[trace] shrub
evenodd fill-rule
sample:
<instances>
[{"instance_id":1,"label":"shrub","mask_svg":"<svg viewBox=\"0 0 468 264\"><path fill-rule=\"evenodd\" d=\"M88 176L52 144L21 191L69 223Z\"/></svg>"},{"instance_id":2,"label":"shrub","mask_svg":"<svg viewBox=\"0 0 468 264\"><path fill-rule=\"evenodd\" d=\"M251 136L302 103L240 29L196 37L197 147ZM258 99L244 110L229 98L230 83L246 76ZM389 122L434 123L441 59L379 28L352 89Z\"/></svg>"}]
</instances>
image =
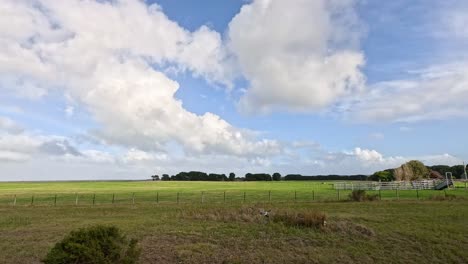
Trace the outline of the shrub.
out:
<instances>
[{"instance_id":1,"label":"shrub","mask_svg":"<svg viewBox=\"0 0 468 264\"><path fill-rule=\"evenodd\" d=\"M377 194L371 195L367 194L365 190L354 190L349 196L350 200L353 201L361 202L366 201L373 201L378 200L378 196Z\"/></svg>"},{"instance_id":2,"label":"shrub","mask_svg":"<svg viewBox=\"0 0 468 264\"><path fill-rule=\"evenodd\" d=\"M133 239L129 241L120 231L117 227L97 225L92 227L80 229L72 232L54 246L49 252L43 262L47 264L72 263L103 264L117 263L118 264L129 264L136 263L141 250L137 247L137 241Z\"/></svg>"},{"instance_id":3,"label":"shrub","mask_svg":"<svg viewBox=\"0 0 468 264\"><path fill-rule=\"evenodd\" d=\"M273 222L279 222L289 226L304 227L316 228L320 228L324 226L326 222L327 216L325 213L318 211L309 211L305 212L287 212L279 213L275 214L272 218Z\"/></svg>"}]
</instances>

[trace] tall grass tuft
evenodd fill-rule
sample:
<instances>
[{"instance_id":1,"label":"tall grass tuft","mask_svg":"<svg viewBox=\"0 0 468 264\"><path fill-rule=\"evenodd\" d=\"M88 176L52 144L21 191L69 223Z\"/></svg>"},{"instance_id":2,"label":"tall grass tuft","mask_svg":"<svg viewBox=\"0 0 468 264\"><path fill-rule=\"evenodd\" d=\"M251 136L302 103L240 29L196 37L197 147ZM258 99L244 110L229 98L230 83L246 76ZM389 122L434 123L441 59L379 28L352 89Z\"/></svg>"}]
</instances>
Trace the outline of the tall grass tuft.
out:
<instances>
[{"instance_id":1,"label":"tall grass tuft","mask_svg":"<svg viewBox=\"0 0 468 264\"><path fill-rule=\"evenodd\" d=\"M367 194L365 190L355 190L350 193L349 198L352 201L360 202L367 201L373 201L378 200L378 196L377 194L371 195Z\"/></svg>"},{"instance_id":2,"label":"tall grass tuft","mask_svg":"<svg viewBox=\"0 0 468 264\"><path fill-rule=\"evenodd\" d=\"M301 227L316 228L320 228L325 226L327 217L325 213L318 211L308 211L304 212L279 212L274 214L272 218L272 222L282 223L289 226Z\"/></svg>"}]
</instances>

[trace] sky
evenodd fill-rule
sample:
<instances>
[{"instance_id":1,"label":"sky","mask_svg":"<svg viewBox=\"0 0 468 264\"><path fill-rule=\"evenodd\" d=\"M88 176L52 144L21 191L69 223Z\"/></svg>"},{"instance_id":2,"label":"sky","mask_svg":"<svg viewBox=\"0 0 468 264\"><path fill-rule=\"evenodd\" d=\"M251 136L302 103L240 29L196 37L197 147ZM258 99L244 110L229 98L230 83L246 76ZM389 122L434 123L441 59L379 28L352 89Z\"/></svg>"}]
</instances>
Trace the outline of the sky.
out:
<instances>
[{"instance_id":1,"label":"sky","mask_svg":"<svg viewBox=\"0 0 468 264\"><path fill-rule=\"evenodd\" d=\"M252 172L313 175L322 174L371 174L378 170L397 167L406 161L417 159L428 165L456 165L468 160L467 138L468 118L468 2L463 0L407 0L384 1L362 0L207 0L193 1L171 0L0 0L0 181L131 179L148 179L151 175L194 170L217 173L235 173L239 176Z\"/></svg>"}]
</instances>

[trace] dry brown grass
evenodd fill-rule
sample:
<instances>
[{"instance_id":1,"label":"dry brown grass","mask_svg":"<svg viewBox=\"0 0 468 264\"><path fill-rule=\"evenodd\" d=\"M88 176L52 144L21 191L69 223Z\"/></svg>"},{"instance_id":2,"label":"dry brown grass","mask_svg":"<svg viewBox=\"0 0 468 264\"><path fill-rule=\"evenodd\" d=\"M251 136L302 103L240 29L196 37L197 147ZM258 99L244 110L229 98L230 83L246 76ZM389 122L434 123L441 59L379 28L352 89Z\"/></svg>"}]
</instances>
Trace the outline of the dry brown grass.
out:
<instances>
[{"instance_id":1,"label":"dry brown grass","mask_svg":"<svg viewBox=\"0 0 468 264\"><path fill-rule=\"evenodd\" d=\"M429 200L439 201L443 201L462 200L465 198L463 197L459 197L455 195L451 194L447 194L443 195L434 195L430 196Z\"/></svg>"},{"instance_id":2,"label":"dry brown grass","mask_svg":"<svg viewBox=\"0 0 468 264\"><path fill-rule=\"evenodd\" d=\"M254 207L250 206L249 207L245 206L238 209L230 209L218 208L207 210L188 210L180 213L182 218L186 218L200 220L216 221L225 222L255 222L260 223L265 218L259 213L262 209L258 207Z\"/></svg>"},{"instance_id":3,"label":"dry brown grass","mask_svg":"<svg viewBox=\"0 0 468 264\"><path fill-rule=\"evenodd\" d=\"M272 219L273 222L281 223L288 226L300 227L315 228L323 228L326 224L327 215L319 211L309 210L304 212L286 211L280 212L273 214Z\"/></svg>"},{"instance_id":4,"label":"dry brown grass","mask_svg":"<svg viewBox=\"0 0 468 264\"><path fill-rule=\"evenodd\" d=\"M330 221L323 229L324 231L337 233L351 236L368 237L373 237L376 235L374 231L372 229L361 224L353 223L352 221L346 220L338 220L336 221Z\"/></svg>"}]
</instances>

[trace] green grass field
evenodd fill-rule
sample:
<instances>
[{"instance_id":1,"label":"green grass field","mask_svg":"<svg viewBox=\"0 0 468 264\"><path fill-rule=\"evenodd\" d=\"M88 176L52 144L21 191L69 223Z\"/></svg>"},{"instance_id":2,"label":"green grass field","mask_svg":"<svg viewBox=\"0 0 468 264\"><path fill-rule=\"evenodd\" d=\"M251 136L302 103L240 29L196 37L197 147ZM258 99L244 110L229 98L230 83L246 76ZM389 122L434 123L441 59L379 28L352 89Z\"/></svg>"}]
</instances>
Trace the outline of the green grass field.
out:
<instances>
[{"instance_id":1,"label":"green grass field","mask_svg":"<svg viewBox=\"0 0 468 264\"><path fill-rule=\"evenodd\" d=\"M290 202L309 202L346 200L351 191L335 191L332 182L298 181L266 182L186 182L160 181L156 182L148 181L119 181L111 182L36 182L14 183L0 183L0 204L9 205L77 205L87 205L149 203L213 203ZM436 196L454 195L458 197L468 197L468 191L463 183L458 183L457 187L446 191L424 190L402 190L372 191L368 193L378 195L383 200L418 199L426 199Z\"/></svg>"},{"instance_id":2,"label":"green grass field","mask_svg":"<svg viewBox=\"0 0 468 264\"><path fill-rule=\"evenodd\" d=\"M50 248L72 229L97 224L110 224L118 226L130 237L137 238L143 250L140 259L140 263L466 263L468 259L468 233L466 221L468 216L468 196L463 184L449 191L420 191L418 201L415 191L401 191L400 200L396 200L394 191L382 192L382 201L366 202L347 202L347 192L341 193L340 202L330 182L213 182L57 182L53 183L0 183L0 263L39 263ZM271 209L272 217L280 211L321 211L328 215L326 228L320 229L296 227L257 219L259 208ZM53 207L53 196L57 192L59 199L57 206ZM95 192L98 202L93 206L90 200ZM75 192L79 194L79 204L75 205ZM11 198L17 196L17 206L13 206ZM159 192L160 203L156 203L154 195ZM201 204L201 192L205 192L205 202ZM242 194L247 192L247 201L243 203ZM132 193L136 194L136 203L132 204ZM31 194L35 195L35 201L31 207ZM225 190L228 195L225 203L223 195ZM115 192L115 205L110 201ZM176 203L176 196L179 191L180 201ZM310 195L315 192L315 201ZM271 190L271 201L267 196Z\"/></svg>"}]
</instances>

